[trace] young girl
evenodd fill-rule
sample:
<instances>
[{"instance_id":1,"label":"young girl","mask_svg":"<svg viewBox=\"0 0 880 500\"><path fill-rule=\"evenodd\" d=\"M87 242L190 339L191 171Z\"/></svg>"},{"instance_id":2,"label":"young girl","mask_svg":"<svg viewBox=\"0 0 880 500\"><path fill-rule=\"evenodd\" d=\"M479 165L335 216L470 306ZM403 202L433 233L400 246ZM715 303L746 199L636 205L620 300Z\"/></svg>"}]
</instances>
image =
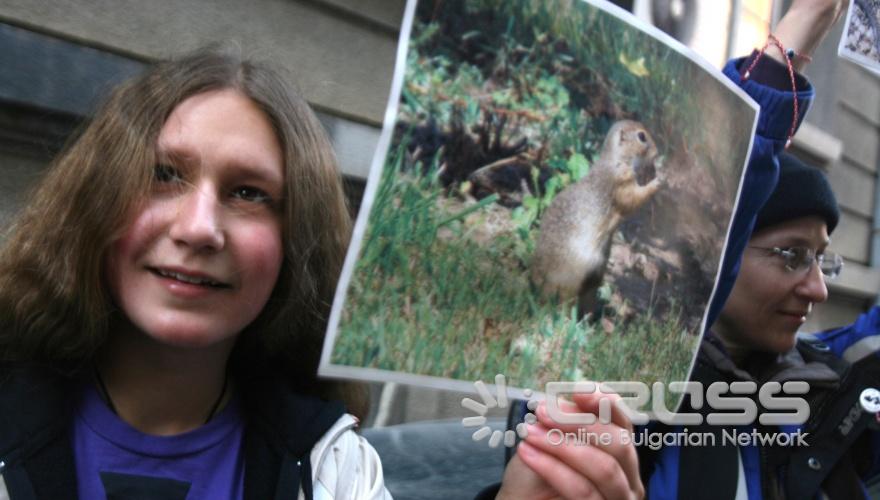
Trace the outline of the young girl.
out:
<instances>
[{"instance_id":1,"label":"young girl","mask_svg":"<svg viewBox=\"0 0 880 500\"><path fill-rule=\"evenodd\" d=\"M55 162L6 236L0 255L0 498L151 498L385 498L380 461L368 443L352 431L358 420L344 412L363 413L365 399L353 385L316 381L316 369L327 316L349 236L350 223L332 150L321 126L304 100L270 69L229 54L208 50L158 65L145 74L119 86L74 143Z\"/></svg>"}]
</instances>

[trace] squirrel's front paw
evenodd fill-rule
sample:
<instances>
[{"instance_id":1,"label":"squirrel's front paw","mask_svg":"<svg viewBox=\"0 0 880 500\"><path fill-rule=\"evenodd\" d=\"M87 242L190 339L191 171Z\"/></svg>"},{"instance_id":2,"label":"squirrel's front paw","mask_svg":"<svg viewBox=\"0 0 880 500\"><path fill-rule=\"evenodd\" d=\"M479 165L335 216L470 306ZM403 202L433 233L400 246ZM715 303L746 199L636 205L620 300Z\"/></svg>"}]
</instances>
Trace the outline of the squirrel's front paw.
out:
<instances>
[{"instance_id":1,"label":"squirrel's front paw","mask_svg":"<svg viewBox=\"0 0 880 500\"><path fill-rule=\"evenodd\" d=\"M659 184L664 185L667 183L667 179L668 175L665 156L660 156L655 160L654 164L655 176L654 181Z\"/></svg>"}]
</instances>

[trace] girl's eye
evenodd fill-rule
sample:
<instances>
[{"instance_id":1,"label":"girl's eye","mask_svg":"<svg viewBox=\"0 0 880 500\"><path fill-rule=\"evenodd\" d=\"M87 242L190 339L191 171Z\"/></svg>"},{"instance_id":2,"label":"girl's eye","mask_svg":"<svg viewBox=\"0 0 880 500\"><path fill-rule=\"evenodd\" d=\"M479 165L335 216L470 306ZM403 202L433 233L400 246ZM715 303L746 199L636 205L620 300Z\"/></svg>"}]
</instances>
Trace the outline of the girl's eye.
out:
<instances>
[{"instance_id":1,"label":"girl's eye","mask_svg":"<svg viewBox=\"0 0 880 500\"><path fill-rule=\"evenodd\" d=\"M270 204L271 205L273 201L271 197L264 191L258 188L246 186L235 188L232 193L233 197L249 202Z\"/></svg>"},{"instance_id":2,"label":"girl's eye","mask_svg":"<svg viewBox=\"0 0 880 500\"><path fill-rule=\"evenodd\" d=\"M159 182L168 183L182 181L182 175L177 169L169 165L163 164L157 164L154 169L154 178Z\"/></svg>"}]
</instances>

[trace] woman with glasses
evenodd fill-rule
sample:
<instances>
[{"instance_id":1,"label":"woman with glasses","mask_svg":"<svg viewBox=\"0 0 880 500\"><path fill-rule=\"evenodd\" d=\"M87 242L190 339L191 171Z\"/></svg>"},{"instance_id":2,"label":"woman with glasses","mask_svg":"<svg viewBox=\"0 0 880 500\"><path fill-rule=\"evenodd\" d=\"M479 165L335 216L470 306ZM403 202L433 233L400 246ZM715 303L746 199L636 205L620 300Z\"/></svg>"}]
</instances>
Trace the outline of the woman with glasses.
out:
<instances>
[{"instance_id":1,"label":"woman with glasses","mask_svg":"<svg viewBox=\"0 0 880 500\"><path fill-rule=\"evenodd\" d=\"M814 304L827 300L826 280L839 274L843 261L838 255L824 253L830 241L829 235L837 225L839 214L835 198L822 173L816 169L805 165L791 155L780 155L780 182L768 201L759 213L753 233L746 247L738 276L730 296L711 330L723 344L734 362L741 362L753 351L784 353L795 347L796 333L806 320Z\"/></svg>"},{"instance_id":2,"label":"woman with glasses","mask_svg":"<svg viewBox=\"0 0 880 500\"><path fill-rule=\"evenodd\" d=\"M744 252L738 278L718 318L703 339L691 379L703 384L704 389L717 382L753 384L752 395L769 382L808 382L810 391L801 397L809 404L809 416L803 425L763 425L758 417L748 426L723 426L706 423L706 414L723 410L686 401L681 412L702 413L704 424L689 427L688 433L705 432L716 436L715 442L705 446L666 447L653 452L645 447L639 449L642 471L650 498L867 498L862 480L875 461L867 425L876 417L862 410L859 400L865 390L877 386L877 370L855 369L814 337L804 341L797 334L815 304L826 301L828 295L826 281L839 275L843 259L826 251L840 215L835 197L823 173L786 154L780 156L780 181L757 217L755 228ZM791 439L774 439L774 445L762 444L760 438L739 444L723 440L734 432L769 437L785 432ZM683 428L659 425L650 432L682 432ZM775 408L765 411L776 413L792 410ZM765 412L754 395L759 415Z\"/></svg>"}]
</instances>

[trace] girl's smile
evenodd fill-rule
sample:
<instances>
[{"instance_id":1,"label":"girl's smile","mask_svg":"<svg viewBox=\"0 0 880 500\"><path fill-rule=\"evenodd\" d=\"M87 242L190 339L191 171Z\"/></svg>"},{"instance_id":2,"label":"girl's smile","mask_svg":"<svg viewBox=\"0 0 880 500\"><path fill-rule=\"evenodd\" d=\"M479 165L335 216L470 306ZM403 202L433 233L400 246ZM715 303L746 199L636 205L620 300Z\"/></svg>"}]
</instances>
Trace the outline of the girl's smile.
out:
<instances>
[{"instance_id":1,"label":"girl's smile","mask_svg":"<svg viewBox=\"0 0 880 500\"><path fill-rule=\"evenodd\" d=\"M180 296L193 298L207 295L215 291L226 289L231 289L231 285L221 281L208 274L182 268L167 268L169 267L156 268L148 267L148 269L160 279L169 290L169 292Z\"/></svg>"}]
</instances>

